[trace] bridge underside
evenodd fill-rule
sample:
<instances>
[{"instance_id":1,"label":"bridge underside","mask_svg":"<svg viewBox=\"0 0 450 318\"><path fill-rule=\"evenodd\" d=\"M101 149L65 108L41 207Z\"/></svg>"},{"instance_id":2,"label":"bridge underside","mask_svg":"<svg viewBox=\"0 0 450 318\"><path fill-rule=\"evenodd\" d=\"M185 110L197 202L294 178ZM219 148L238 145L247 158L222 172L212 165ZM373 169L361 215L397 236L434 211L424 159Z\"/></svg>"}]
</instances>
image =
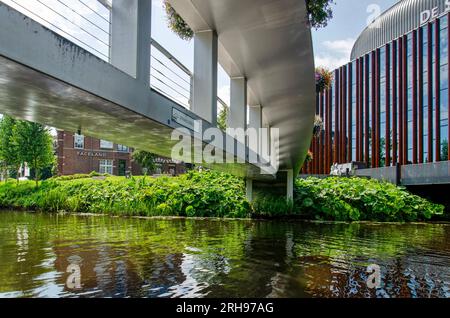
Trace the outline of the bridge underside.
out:
<instances>
[{"instance_id":1,"label":"bridge underside","mask_svg":"<svg viewBox=\"0 0 450 318\"><path fill-rule=\"evenodd\" d=\"M76 132L80 130L83 134L101 139L109 140L135 148L152 152L161 156L171 157L171 150L178 141L171 140L171 134L177 124L171 123L170 111L172 102L152 91L155 99L168 106L168 120L166 125L155 120L69 84L42 73L22 64L13 61L0 55L0 113L23 119L48 125L58 129ZM212 168L242 177L250 176L255 179L270 180L275 178L271 175L261 175L259 167L249 164L224 164L208 165ZM222 156L226 156L225 150Z\"/></svg>"},{"instance_id":2,"label":"bridge underside","mask_svg":"<svg viewBox=\"0 0 450 318\"><path fill-rule=\"evenodd\" d=\"M196 120L201 122L203 131L213 126L187 109L153 90L149 86L90 53L17 11L0 2L0 113L74 132L81 130L83 134L152 152L161 156L171 157L172 148L178 141L170 140L174 128L187 128L174 120L174 110L192 121ZM273 180L276 176L261 174L260 167L254 164L236 162L247 162L244 157L231 164L202 165L239 176L264 180ZM225 147L226 143L222 142L223 146L218 145L216 151L224 156L228 155ZM235 139L234 148L239 144ZM188 129L193 136L195 131Z\"/></svg>"},{"instance_id":3,"label":"bridge underside","mask_svg":"<svg viewBox=\"0 0 450 318\"><path fill-rule=\"evenodd\" d=\"M134 0L136 14L140 17L133 26L138 45L134 47L138 53L128 56L119 43L119 32L112 32L111 63L106 62L19 12L0 2L0 113L44 124L57 128L112 141L171 158L173 146L178 142L171 140L173 129L185 128L193 134L196 126L183 124L175 119L179 116L189 123L200 122L202 129L196 132L202 134L205 130L214 126L214 120L206 120L196 112L189 110L151 89L149 83L151 35L150 2ZM232 79L245 78L248 82L248 105L242 100L242 107L260 108L258 128L278 128L280 133L279 149L275 152L280 161L280 172L270 166L266 173L261 173L261 164L248 163L249 159L256 156L255 151L233 139L233 148L244 147L246 153L234 152L241 163L202 165L244 177L257 187L264 183L268 188L283 184L288 197L292 197L293 180L306 154L311 139L314 113L314 72L311 36L306 19L306 8L304 3L292 0L280 0L275 3L271 0L225 1L178 1L170 1L190 5L180 9L197 34L203 32L203 26L213 33L217 33L219 42L219 61ZM216 153L225 158L230 153L226 140L215 140ZM113 59L115 54L122 54L119 62L129 62L128 58L136 59L127 64L137 67L133 74ZM211 103L214 108L216 95L212 94ZM253 184L249 184L248 189L252 192ZM194 96L194 106L198 103ZM201 10L195 11L195 6Z\"/></svg>"}]
</instances>

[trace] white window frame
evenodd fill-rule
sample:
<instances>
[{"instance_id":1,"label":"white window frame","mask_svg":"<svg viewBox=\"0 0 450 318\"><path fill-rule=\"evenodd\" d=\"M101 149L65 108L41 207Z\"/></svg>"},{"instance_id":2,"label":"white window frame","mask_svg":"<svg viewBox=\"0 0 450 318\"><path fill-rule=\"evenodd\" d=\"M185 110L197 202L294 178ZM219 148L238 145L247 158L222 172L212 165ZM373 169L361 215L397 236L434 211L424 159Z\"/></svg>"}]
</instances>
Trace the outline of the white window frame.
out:
<instances>
[{"instance_id":1,"label":"white window frame","mask_svg":"<svg viewBox=\"0 0 450 318\"><path fill-rule=\"evenodd\" d=\"M99 161L99 173L113 175L114 164L114 160L110 159L102 159L100 160Z\"/></svg>"},{"instance_id":2,"label":"white window frame","mask_svg":"<svg viewBox=\"0 0 450 318\"><path fill-rule=\"evenodd\" d=\"M123 146L125 145L118 144L117 146L117 150L118 152L127 153L129 152L129 147L127 146Z\"/></svg>"},{"instance_id":3,"label":"white window frame","mask_svg":"<svg viewBox=\"0 0 450 318\"><path fill-rule=\"evenodd\" d=\"M85 141L85 136L83 135L74 134L74 149L85 149L85 145L84 147ZM81 148L79 145L81 141L82 145Z\"/></svg>"},{"instance_id":4,"label":"white window frame","mask_svg":"<svg viewBox=\"0 0 450 318\"><path fill-rule=\"evenodd\" d=\"M103 149L113 149L114 147L114 143L106 140L100 140L100 148Z\"/></svg>"}]
</instances>

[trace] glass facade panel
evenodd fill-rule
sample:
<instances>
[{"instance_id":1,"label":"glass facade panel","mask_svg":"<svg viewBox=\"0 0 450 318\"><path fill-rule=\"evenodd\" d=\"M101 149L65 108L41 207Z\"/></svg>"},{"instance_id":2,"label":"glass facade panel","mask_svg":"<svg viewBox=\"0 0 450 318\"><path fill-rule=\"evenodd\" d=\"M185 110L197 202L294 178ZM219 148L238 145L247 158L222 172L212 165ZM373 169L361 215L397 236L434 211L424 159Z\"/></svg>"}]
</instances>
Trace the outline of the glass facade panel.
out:
<instances>
[{"instance_id":1,"label":"glass facade panel","mask_svg":"<svg viewBox=\"0 0 450 318\"><path fill-rule=\"evenodd\" d=\"M448 92L448 65L448 28L447 17L441 19L440 28L441 26L440 35L440 126L439 130L440 134L440 160L444 161L448 160Z\"/></svg>"},{"instance_id":2,"label":"glass facade panel","mask_svg":"<svg viewBox=\"0 0 450 318\"><path fill-rule=\"evenodd\" d=\"M380 95L380 161L379 166L385 166L386 160L386 152L385 148L386 142L386 86L386 47L380 48L380 83L379 87L380 91L379 97Z\"/></svg>"},{"instance_id":3,"label":"glass facade panel","mask_svg":"<svg viewBox=\"0 0 450 318\"><path fill-rule=\"evenodd\" d=\"M379 134L380 157L379 166L386 166L386 140L390 141L390 150L391 165L398 162L402 148L406 156L405 162L411 163L416 159L423 159L424 162L440 160L448 160L449 126L449 35L447 15L439 19L422 26L415 42L412 32L406 35L406 42L402 36L397 42L396 52L394 42L390 43L389 57L386 46L379 48L379 64L374 66L379 68L379 78L376 86L380 91L373 91L374 68L373 67L373 51L360 58L360 72L358 73L356 60L347 65L347 69L353 69L346 74L352 80L347 83L346 95L350 100L345 101L345 108L350 107L351 123L347 123L345 130L350 129L347 133L347 140L351 140L351 161L357 160L356 150L361 147L360 153L367 167L371 167L374 148L372 141L376 136L372 135L373 123L377 122ZM335 133L344 127L343 116L336 117L336 101L340 106L341 96L339 72L335 72L330 103L331 118L326 122L332 124L331 131L332 144L329 153L335 154L334 144ZM379 96L377 113L373 113L373 101ZM404 103L403 114L400 113L400 100ZM344 154L349 150L345 149L338 149L337 153ZM394 155L394 141L396 137L397 151ZM389 58L389 69L386 69L386 58ZM360 87L357 87L356 77L360 78ZM407 133L403 140L399 140L402 133ZM407 57L402 69L399 64ZM392 132L395 126L397 132L395 138ZM362 119L356 117L360 110ZM398 93L394 101L394 89ZM403 53L399 48L405 44ZM392 112L395 104L397 113ZM357 105L362 102L358 112ZM404 77L405 82L399 85ZM396 71L396 78L392 77ZM349 88L351 95L347 95ZM344 143L339 143L339 148ZM418 62L422 59L422 65ZM439 138L439 144L435 141Z\"/></svg>"}]
</instances>

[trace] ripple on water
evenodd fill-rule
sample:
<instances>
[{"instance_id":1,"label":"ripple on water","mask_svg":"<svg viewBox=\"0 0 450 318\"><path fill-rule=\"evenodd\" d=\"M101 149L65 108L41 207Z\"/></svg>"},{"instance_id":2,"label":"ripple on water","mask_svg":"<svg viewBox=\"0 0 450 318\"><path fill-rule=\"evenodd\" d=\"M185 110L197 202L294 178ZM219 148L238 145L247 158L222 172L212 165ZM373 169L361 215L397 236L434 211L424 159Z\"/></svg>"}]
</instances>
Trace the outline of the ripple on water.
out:
<instances>
[{"instance_id":1,"label":"ripple on water","mask_svg":"<svg viewBox=\"0 0 450 318\"><path fill-rule=\"evenodd\" d=\"M150 220L95 217L61 216L4 212L0 216L0 297L267 297L450 297L450 226L438 224L321 223L240 221L224 222L204 220ZM375 263L380 269L380 286L371 290L366 283L370 277L367 266Z\"/></svg>"}]
</instances>

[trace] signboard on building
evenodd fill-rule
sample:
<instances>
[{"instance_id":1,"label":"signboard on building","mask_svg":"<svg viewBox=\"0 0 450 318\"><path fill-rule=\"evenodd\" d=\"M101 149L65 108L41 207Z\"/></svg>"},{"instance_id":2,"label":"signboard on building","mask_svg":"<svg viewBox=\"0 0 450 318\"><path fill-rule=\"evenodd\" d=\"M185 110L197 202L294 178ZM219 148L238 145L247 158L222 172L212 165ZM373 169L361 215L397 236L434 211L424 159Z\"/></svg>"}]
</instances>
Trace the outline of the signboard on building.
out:
<instances>
[{"instance_id":1,"label":"signboard on building","mask_svg":"<svg viewBox=\"0 0 450 318\"><path fill-rule=\"evenodd\" d=\"M446 0L444 4L444 7L442 8L439 6L434 7L430 9L422 11L420 14L420 24L422 25L429 22L434 20L440 16L441 15L446 13L450 11L450 0Z\"/></svg>"},{"instance_id":2,"label":"signboard on building","mask_svg":"<svg viewBox=\"0 0 450 318\"><path fill-rule=\"evenodd\" d=\"M175 108L173 108L172 113L172 120L181 125L195 132L199 132L200 129L195 119L188 115Z\"/></svg>"},{"instance_id":3,"label":"signboard on building","mask_svg":"<svg viewBox=\"0 0 450 318\"><path fill-rule=\"evenodd\" d=\"M78 156L85 157L94 157L103 158L107 156L107 154L103 152L84 151L78 151L77 154Z\"/></svg>"}]
</instances>

